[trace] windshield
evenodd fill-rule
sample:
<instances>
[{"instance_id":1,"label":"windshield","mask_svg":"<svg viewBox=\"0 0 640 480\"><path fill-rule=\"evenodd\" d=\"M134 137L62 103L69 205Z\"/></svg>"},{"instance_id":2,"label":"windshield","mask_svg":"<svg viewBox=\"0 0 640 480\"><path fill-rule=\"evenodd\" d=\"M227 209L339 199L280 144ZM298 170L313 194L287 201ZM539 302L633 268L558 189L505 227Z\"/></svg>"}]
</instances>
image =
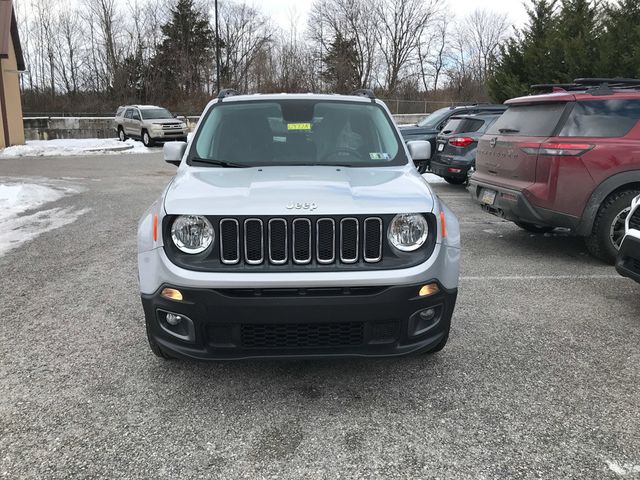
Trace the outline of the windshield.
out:
<instances>
[{"instance_id":1,"label":"windshield","mask_svg":"<svg viewBox=\"0 0 640 480\"><path fill-rule=\"evenodd\" d=\"M442 122L451 113L451 109L448 107L437 110L420 120L417 124L419 127L423 127L434 128Z\"/></svg>"},{"instance_id":2,"label":"windshield","mask_svg":"<svg viewBox=\"0 0 640 480\"><path fill-rule=\"evenodd\" d=\"M142 118L146 120L151 119L165 119L174 118L174 116L167 110L163 108L154 108L150 109L141 109Z\"/></svg>"},{"instance_id":3,"label":"windshield","mask_svg":"<svg viewBox=\"0 0 640 480\"><path fill-rule=\"evenodd\" d=\"M258 101L219 103L209 110L195 136L188 159L189 163L195 162L247 167L255 166L332 165L355 167L387 166L406 164L407 160L396 132L389 117L378 104L309 99L302 100Z\"/></svg>"}]
</instances>

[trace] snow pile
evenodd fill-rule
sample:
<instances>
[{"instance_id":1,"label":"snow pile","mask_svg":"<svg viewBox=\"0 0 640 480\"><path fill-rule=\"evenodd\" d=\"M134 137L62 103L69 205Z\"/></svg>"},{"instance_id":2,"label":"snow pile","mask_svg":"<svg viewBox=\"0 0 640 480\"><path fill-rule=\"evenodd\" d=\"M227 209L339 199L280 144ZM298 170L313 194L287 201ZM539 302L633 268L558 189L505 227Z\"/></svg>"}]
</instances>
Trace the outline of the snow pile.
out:
<instances>
[{"instance_id":1,"label":"snow pile","mask_svg":"<svg viewBox=\"0 0 640 480\"><path fill-rule=\"evenodd\" d=\"M45 205L58 200L68 195L79 193L82 189L63 182L22 183L18 178L8 180L0 180L0 256L45 232L70 224L80 216L88 211L88 209L60 208L54 208L27 213Z\"/></svg>"},{"instance_id":2,"label":"snow pile","mask_svg":"<svg viewBox=\"0 0 640 480\"><path fill-rule=\"evenodd\" d=\"M0 151L0 158L13 158L27 156L82 156L99 154L136 153L150 153L156 150L145 147L141 142L129 139L125 142L121 142L116 139L56 139L54 140L35 140L27 141L25 145L19 145L6 148Z\"/></svg>"},{"instance_id":3,"label":"snow pile","mask_svg":"<svg viewBox=\"0 0 640 480\"><path fill-rule=\"evenodd\" d=\"M439 176L432 173L424 173L426 174L422 174L423 178L429 183L431 184L440 183L448 183L443 178Z\"/></svg>"}]
</instances>

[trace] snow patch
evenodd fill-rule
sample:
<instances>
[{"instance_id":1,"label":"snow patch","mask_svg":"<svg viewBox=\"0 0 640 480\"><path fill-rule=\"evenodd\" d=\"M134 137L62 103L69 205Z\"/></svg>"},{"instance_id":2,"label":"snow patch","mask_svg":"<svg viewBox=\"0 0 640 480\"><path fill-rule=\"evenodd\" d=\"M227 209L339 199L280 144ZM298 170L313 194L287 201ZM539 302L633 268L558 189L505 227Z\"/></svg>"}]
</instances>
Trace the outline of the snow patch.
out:
<instances>
[{"instance_id":1,"label":"snow patch","mask_svg":"<svg viewBox=\"0 0 640 480\"><path fill-rule=\"evenodd\" d=\"M607 465L610 470L618 475L624 476L629 475L634 475L640 472L640 465L636 465L628 463L619 464L618 462L606 460Z\"/></svg>"},{"instance_id":2,"label":"snow patch","mask_svg":"<svg viewBox=\"0 0 640 480\"><path fill-rule=\"evenodd\" d=\"M144 147L142 143L132 139L122 142L116 139L56 139L54 140L33 140L27 141L25 145L17 145L0 150L0 159L5 158L14 158L28 156L48 157L53 156L78 156L112 154L122 154L120 153L133 154L150 153L158 150L156 149Z\"/></svg>"},{"instance_id":3,"label":"snow patch","mask_svg":"<svg viewBox=\"0 0 640 480\"><path fill-rule=\"evenodd\" d=\"M439 176L432 173L426 173L422 174L422 176L427 182L431 184L442 183L448 183L443 178Z\"/></svg>"},{"instance_id":4,"label":"snow patch","mask_svg":"<svg viewBox=\"0 0 640 480\"><path fill-rule=\"evenodd\" d=\"M28 213L49 203L54 202L68 195L72 195L81 192L82 188L65 183L45 180L40 183L25 183L15 179L0 181L0 256L45 232L58 228L73 222L81 215L86 213L89 209L57 208Z\"/></svg>"}]
</instances>

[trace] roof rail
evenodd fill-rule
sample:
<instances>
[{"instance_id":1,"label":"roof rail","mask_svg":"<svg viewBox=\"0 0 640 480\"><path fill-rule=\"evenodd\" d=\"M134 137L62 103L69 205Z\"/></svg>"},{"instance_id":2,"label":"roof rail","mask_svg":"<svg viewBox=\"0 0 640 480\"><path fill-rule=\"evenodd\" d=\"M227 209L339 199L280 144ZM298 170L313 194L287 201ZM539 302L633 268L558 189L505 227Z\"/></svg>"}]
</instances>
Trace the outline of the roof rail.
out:
<instances>
[{"instance_id":1,"label":"roof rail","mask_svg":"<svg viewBox=\"0 0 640 480\"><path fill-rule=\"evenodd\" d=\"M640 89L640 79L620 78L579 78L570 83L546 84L537 84L529 86L533 90L549 90L556 92L584 91L586 93L593 95L610 95L614 93L614 90L621 89Z\"/></svg>"},{"instance_id":2,"label":"roof rail","mask_svg":"<svg viewBox=\"0 0 640 480\"><path fill-rule=\"evenodd\" d=\"M227 97L231 96L240 95L240 94L237 90L230 88L226 89L224 89L220 90L217 96L217 98L221 100Z\"/></svg>"},{"instance_id":3,"label":"roof rail","mask_svg":"<svg viewBox=\"0 0 640 480\"><path fill-rule=\"evenodd\" d=\"M372 89L358 89L354 91L353 91L351 95L357 96L361 96L366 97L372 100L372 102L376 98L374 93Z\"/></svg>"}]
</instances>

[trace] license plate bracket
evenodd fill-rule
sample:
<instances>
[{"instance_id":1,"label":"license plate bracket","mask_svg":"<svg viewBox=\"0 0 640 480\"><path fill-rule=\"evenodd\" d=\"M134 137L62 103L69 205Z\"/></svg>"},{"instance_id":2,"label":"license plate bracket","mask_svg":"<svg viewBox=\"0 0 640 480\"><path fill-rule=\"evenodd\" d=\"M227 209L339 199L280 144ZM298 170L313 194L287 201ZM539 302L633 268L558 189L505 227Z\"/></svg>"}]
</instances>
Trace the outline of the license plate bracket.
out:
<instances>
[{"instance_id":1,"label":"license plate bracket","mask_svg":"<svg viewBox=\"0 0 640 480\"><path fill-rule=\"evenodd\" d=\"M497 192L493 190L487 189L483 189L481 190L480 199L481 204L492 205L495 203L496 195L497 197Z\"/></svg>"}]
</instances>

